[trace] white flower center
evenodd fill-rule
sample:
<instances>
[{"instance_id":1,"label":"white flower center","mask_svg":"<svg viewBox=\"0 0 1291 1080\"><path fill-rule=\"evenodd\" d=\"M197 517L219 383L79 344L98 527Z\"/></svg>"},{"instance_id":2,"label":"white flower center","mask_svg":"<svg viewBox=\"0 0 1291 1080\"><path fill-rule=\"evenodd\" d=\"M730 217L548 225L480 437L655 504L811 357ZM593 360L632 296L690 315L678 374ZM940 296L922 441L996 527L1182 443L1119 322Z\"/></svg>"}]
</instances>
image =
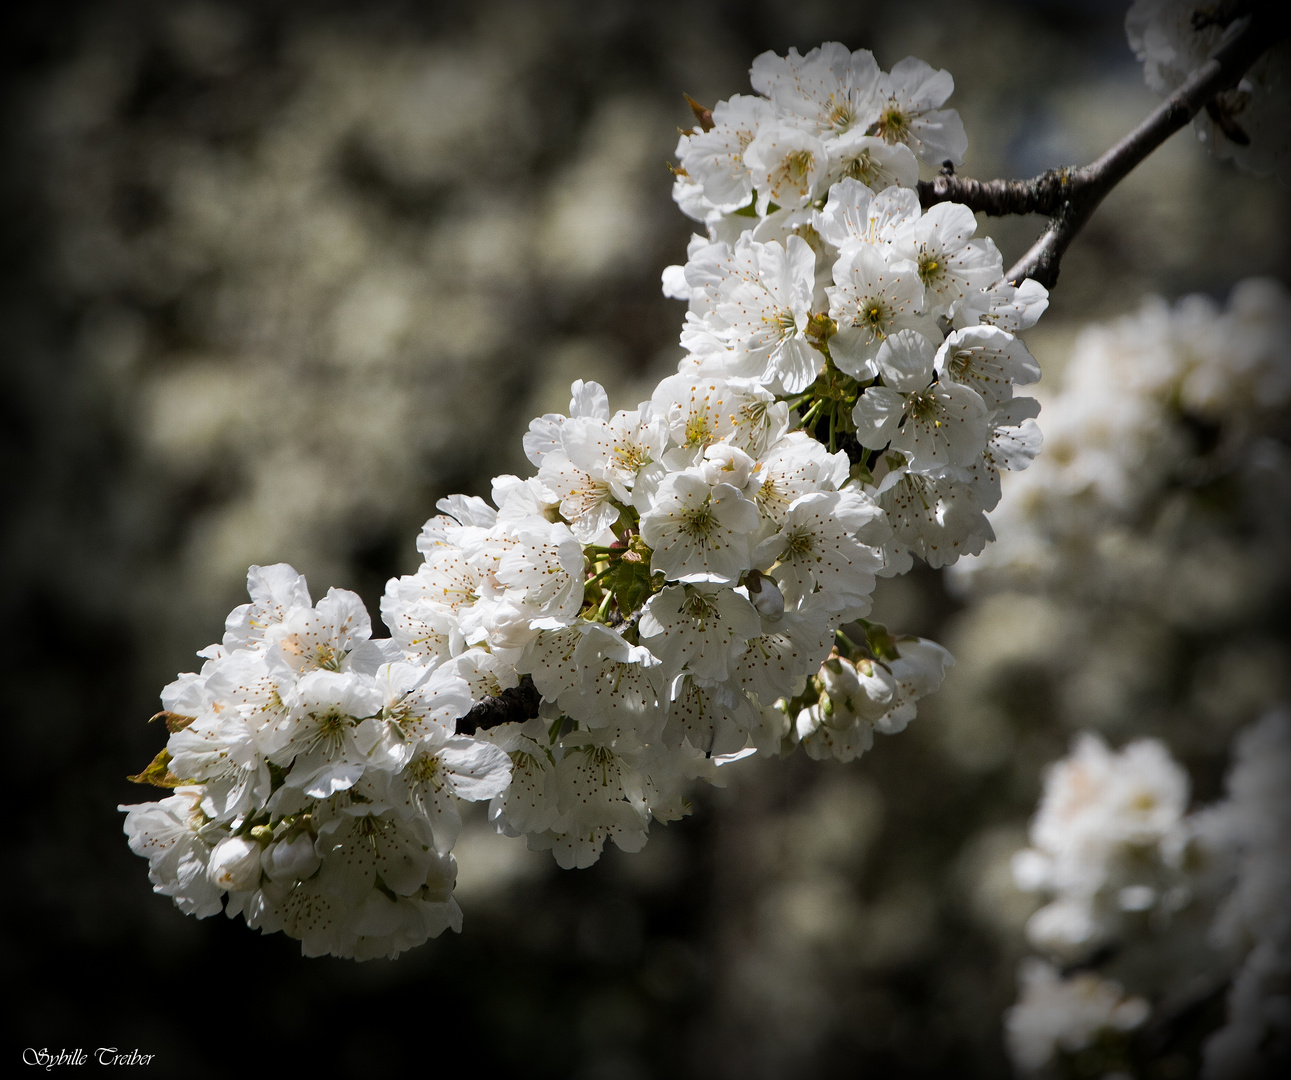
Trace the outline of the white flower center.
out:
<instances>
[{"instance_id":1,"label":"white flower center","mask_svg":"<svg viewBox=\"0 0 1291 1080\"><path fill-rule=\"evenodd\" d=\"M712 507L711 500L706 499L702 505L685 512L682 516L680 528L685 535L697 540L703 540L710 536L717 526L717 521Z\"/></svg>"},{"instance_id":2,"label":"white flower center","mask_svg":"<svg viewBox=\"0 0 1291 1080\"><path fill-rule=\"evenodd\" d=\"M807 527L798 527L786 533L786 546L780 561L788 561L801 559L812 554L814 550L814 538L812 533Z\"/></svg>"},{"instance_id":3,"label":"white flower center","mask_svg":"<svg viewBox=\"0 0 1291 1080\"><path fill-rule=\"evenodd\" d=\"M699 628L702 632L706 627L708 621L719 618L715 603L711 598L701 593L695 592L689 594L683 608L684 612L699 624Z\"/></svg>"},{"instance_id":4,"label":"white flower center","mask_svg":"<svg viewBox=\"0 0 1291 1080\"><path fill-rule=\"evenodd\" d=\"M911 118L892 98L875 124L875 133L891 144L902 141L908 132Z\"/></svg>"},{"instance_id":5,"label":"white flower center","mask_svg":"<svg viewBox=\"0 0 1291 1080\"><path fill-rule=\"evenodd\" d=\"M863 301L859 306L855 321L859 325L867 328L881 337L891 321L891 311L885 299L880 297L872 297Z\"/></svg>"},{"instance_id":6,"label":"white flower center","mask_svg":"<svg viewBox=\"0 0 1291 1080\"><path fill-rule=\"evenodd\" d=\"M853 158L844 161L843 172L844 177L855 179L868 185L874 178L878 171L877 166L868 150L864 150Z\"/></svg>"},{"instance_id":7,"label":"white flower center","mask_svg":"<svg viewBox=\"0 0 1291 1080\"><path fill-rule=\"evenodd\" d=\"M925 251L920 253L918 260L918 273L921 280L927 285L931 284L945 275L945 264L938 254Z\"/></svg>"}]
</instances>

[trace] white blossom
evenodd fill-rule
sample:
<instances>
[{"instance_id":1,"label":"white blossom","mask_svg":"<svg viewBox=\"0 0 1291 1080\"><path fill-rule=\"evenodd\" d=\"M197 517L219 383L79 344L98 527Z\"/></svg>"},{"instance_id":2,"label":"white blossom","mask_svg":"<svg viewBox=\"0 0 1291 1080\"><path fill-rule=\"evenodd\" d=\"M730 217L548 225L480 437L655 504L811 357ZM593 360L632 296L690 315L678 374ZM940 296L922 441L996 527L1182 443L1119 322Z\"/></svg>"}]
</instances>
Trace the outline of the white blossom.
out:
<instances>
[{"instance_id":1,"label":"white blossom","mask_svg":"<svg viewBox=\"0 0 1291 1080\"><path fill-rule=\"evenodd\" d=\"M733 583L752 565L748 538L758 528L757 506L729 483L709 483L700 469L668 474L659 486L652 509L641 517L641 537L652 548L651 567L672 581Z\"/></svg>"},{"instance_id":2,"label":"white blossom","mask_svg":"<svg viewBox=\"0 0 1291 1080\"><path fill-rule=\"evenodd\" d=\"M322 863L316 851L313 837L305 830L294 835L289 834L271 844L262 852L262 866L265 874L275 883L286 885L312 877Z\"/></svg>"},{"instance_id":3,"label":"white blossom","mask_svg":"<svg viewBox=\"0 0 1291 1080\"><path fill-rule=\"evenodd\" d=\"M650 599L639 623L642 640L663 663L665 675L670 678L684 669L710 680L721 681L727 679L734 659L746 650L748 639L758 636L761 628L759 616L747 598L733 589L710 586L674 586L667 587Z\"/></svg>"},{"instance_id":4,"label":"white blossom","mask_svg":"<svg viewBox=\"0 0 1291 1080\"><path fill-rule=\"evenodd\" d=\"M859 380L872 378L878 374L876 359L879 349L889 336L904 330L916 330L924 337L939 343L940 335L932 322L921 314L924 292L915 263L901 259L889 260L875 245L860 244L836 264L833 271L835 284L827 289L830 301L829 315L838 323L838 332L830 341L831 354L840 369Z\"/></svg>"},{"instance_id":5,"label":"white blossom","mask_svg":"<svg viewBox=\"0 0 1291 1080\"><path fill-rule=\"evenodd\" d=\"M839 625L867 614L877 577L907 570L915 553L937 566L985 543L1002 469L1024 469L1039 447L1034 404L1012 392L1039 370L1011 333L1036 320L1045 292L1002 282L999 255L962 205L920 209L917 163L962 158L964 140L947 75L909 58L885 74L871 53L828 42L806 54L758 56L749 75L755 93L721 101L678 141L674 198L699 227L683 264L663 271L665 294L686 300L682 361L636 409L612 411L604 386L575 380L567 411L535 418L521 441L533 473L495 476L489 494L444 497L416 540L421 566L387 583L380 610L391 637L377 639L360 597L336 588L314 605L303 577L285 563L249 570L249 601L229 615L222 642L162 692L170 740L143 778L183 785L160 803L123 808L132 849L147 857L155 889L199 917L223 909L252 928L296 937L307 956L393 957L462 922L454 893L462 801L488 801L491 824L569 868L592 865L607 842L638 852L651 824L687 814L695 783L719 784L724 768L758 752L849 759L907 724L952 660L938 645L865 625L876 646L853 646ZM865 447L858 461L814 438L827 415L830 446ZM534 703L524 721L493 724L497 711Z\"/></svg>"},{"instance_id":6,"label":"white blossom","mask_svg":"<svg viewBox=\"0 0 1291 1080\"><path fill-rule=\"evenodd\" d=\"M199 808L201 789L193 786L177 787L173 795L156 802L118 807L127 814L124 827L131 851L149 860L149 877L157 893L171 897L182 912L204 918L221 911L221 888L209 880L207 870L212 846L200 835L205 820Z\"/></svg>"},{"instance_id":7,"label":"white blossom","mask_svg":"<svg viewBox=\"0 0 1291 1080\"><path fill-rule=\"evenodd\" d=\"M933 206L917 218L907 221L891 240L894 256L914 262L925 291L925 315L952 316L965 302L970 302L1003 276L1002 257L990 239L972 239L978 223L968 206L943 201Z\"/></svg>"},{"instance_id":8,"label":"white blossom","mask_svg":"<svg viewBox=\"0 0 1291 1080\"><path fill-rule=\"evenodd\" d=\"M790 505L778 532L760 544L754 556L756 566L773 574L788 605L801 606L818 586L822 605L834 611L845 611L853 618L869 612L869 595L875 586L875 573L884 563L878 547L890 534L878 505L865 494L849 491L813 493L801 496ZM864 529L869 545L857 538Z\"/></svg>"},{"instance_id":9,"label":"white blossom","mask_svg":"<svg viewBox=\"0 0 1291 1080\"><path fill-rule=\"evenodd\" d=\"M1052 966L1036 958L1027 958L1019 968L1019 981L1022 985L1022 998L1006 1012L1005 1022L1008 1050L1014 1064L1024 1072L1036 1072L1048 1065L1059 1051L1074 1053L1087 1048L1101 1031L1130 1031L1143 1024L1151 1010L1143 998L1128 996L1118 983L1085 972L1065 977Z\"/></svg>"},{"instance_id":10,"label":"white blossom","mask_svg":"<svg viewBox=\"0 0 1291 1080\"><path fill-rule=\"evenodd\" d=\"M1097 736L1087 732L1078 739L1071 756L1048 769L1042 801L1029 831L1033 847L1015 857L1014 876L1021 887L1049 892L1054 900L1033 915L1027 930L1032 942L1060 956L1082 957L1118 934L1123 911L1153 906L1165 896L1173 845L1189 800L1188 778L1159 740L1137 740L1116 754Z\"/></svg>"},{"instance_id":11,"label":"white blossom","mask_svg":"<svg viewBox=\"0 0 1291 1080\"><path fill-rule=\"evenodd\" d=\"M482 737L507 754L512 764L511 783L490 801L489 818L500 831L512 836L544 834L552 827L558 814L554 759L547 742L545 729L541 721L534 719L523 724L507 723L482 733Z\"/></svg>"},{"instance_id":12,"label":"white blossom","mask_svg":"<svg viewBox=\"0 0 1291 1080\"><path fill-rule=\"evenodd\" d=\"M875 191L880 191L891 186L914 188L918 181L918 161L910 148L903 143L892 145L880 137L867 135L861 130L854 128L827 143L829 158L829 177L833 180L852 179Z\"/></svg>"},{"instance_id":13,"label":"white blossom","mask_svg":"<svg viewBox=\"0 0 1291 1080\"><path fill-rule=\"evenodd\" d=\"M714 310L725 325L725 332L743 360L731 372L782 387L785 393L795 394L809 387L824 364L824 356L813 347L805 335L812 299L815 257L810 247L797 236L790 236L784 245L777 243L759 244L751 241L759 268L758 281L735 281L723 294Z\"/></svg>"},{"instance_id":14,"label":"white blossom","mask_svg":"<svg viewBox=\"0 0 1291 1080\"><path fill-rule=\"evenodd\" d=\"M890 74L881 75L877 87L877 95L880 100L879 113L872 129L889 143L906 143L923 162L936 166L947 160L956 165L961 164L968 144L963 124L956 110L940 108L953 92L953 79L946 70L934 71L927 63L912 57L908 57L894 65Z\"/></svg>"},{"instance_id":15,"label":"white blossom","mask_svg":"<svg viewBox=\"0 0 1291 1080\"><path fill-rule=\"evenodd\" d=\"M253 566L249 568L247 578L251 603L235 608L226 621L224 643L225 649L254 648L263 643L267 628L282 622L290 611L299 607L310 607L312 603L304 577L287 564L279 563L267 567Z\"/></svg>"},{"instance_id":16,"label":"white blossom","mask_svg":"<svg viewBox=\"0 0 1291 1080\"><path fill-rule=\"evenodd\" d=\"M249 891L259 884L261 876L261 848L259 844L245 837L230 836L222 839L212 849L207 866L207 873L212 883L224 891L241 892Z\"/></svg>"},{"instance_id":17,"label":"white blossom","mask_svg":"<svg viewBox=\"0 0 1291 1080\"><path fill-rule=\"evenodd\" d=\"M683 135L677 154L686 175L699 185L709 203L718 211L731 211L749 203L754 183L744 159L744 153L762 125L770 119L772 108L765 99L747 95L733 95L730 99L717 103L712 110L713 127L709 131Z\"/></svg>"},{"instance_id":18,"label":"white blossom","mask_svg":"<svg viewBox=\"0 0 1291 1080\"><path fill-rule=\"evenodd\" d=\"M827 173L829 159L825 144L807 131L785 125L768 124L762 127L744 151L744 159L750 173L755 191L757 212L764 216L771 202L780 207L795 209L806 206L815 196L819 186Z\"/></svg>"},{"instance_id":19,"label":"white blossom","mask_svg":"<svg viewBox=\"0 0 1291 1080\"><path fill-rule=\"evenodd\" d=\"M974 389L990 409L994 410L1013 398L1012 386L1033 383L1041 377L1039 365L1021 340L995 327L979 326L956 330L944 341L936 355L935 366L939 376Z\"/></svg>"},{"instance_id":20,"label":"white blossom","mask_svg":"<svg viewBox=\"0 0 1291 1080\"><path fill-rule=\"evenodd\" d=\"M968 466L981 456L986 446L988 409L976 391L962 384L933 379L935 347L926 337L912 330L902 330L884 341L875 359L884 381L883 386L872 386L862 394L852 412L861 444L879 450L889 445L904 454L911 472L943 473L947 468Z\"/></svg>"},{"instance_id":21,"label":"white blossom","mask_svg":"<svg viewBox=\"0 0 1291 1080\"><path fill-rule=\"evenodd\" d=\"M837 135L859 127L862 131L873 121L875 109L874 97L882 73L869 50L850 51L839 42L827 42L802 57L792 48L786 58L767 52L754 59L750 75L753 87L770 98L781 115L819 135Z\"/></svg>"}]
</instances>

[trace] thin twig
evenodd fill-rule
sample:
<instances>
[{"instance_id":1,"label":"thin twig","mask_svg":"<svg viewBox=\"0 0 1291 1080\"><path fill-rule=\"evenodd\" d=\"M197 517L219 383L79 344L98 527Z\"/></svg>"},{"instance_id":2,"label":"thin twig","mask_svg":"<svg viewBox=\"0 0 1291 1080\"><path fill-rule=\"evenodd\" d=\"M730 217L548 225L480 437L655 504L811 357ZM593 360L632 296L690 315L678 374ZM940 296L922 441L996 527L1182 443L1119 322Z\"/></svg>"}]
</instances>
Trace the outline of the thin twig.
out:
<instances>
[{"instance_id":1,"label":"thin twig","mask_svg":"<svg viewBox=\"0 0 1291 1080\"><path fill-rule=\"evenodd\" d=\"M1051 217L1042 235L1027 253L1005 275L1013 283L1029 277L1050 288L1056 281L1062 256L1104 198L1121 180L1169 137L1182 128L1219 93L1231 87L1281 34L1269 3L1257 4L1248 24L1239 31L1140 124L1093 163L1084 167L1052 169L1029 180L994 180L985 182L944 174L918 184L921 202L925 208L943 201L955 201L992 216L1042 213Z\"/></svg>"}]
</instances>

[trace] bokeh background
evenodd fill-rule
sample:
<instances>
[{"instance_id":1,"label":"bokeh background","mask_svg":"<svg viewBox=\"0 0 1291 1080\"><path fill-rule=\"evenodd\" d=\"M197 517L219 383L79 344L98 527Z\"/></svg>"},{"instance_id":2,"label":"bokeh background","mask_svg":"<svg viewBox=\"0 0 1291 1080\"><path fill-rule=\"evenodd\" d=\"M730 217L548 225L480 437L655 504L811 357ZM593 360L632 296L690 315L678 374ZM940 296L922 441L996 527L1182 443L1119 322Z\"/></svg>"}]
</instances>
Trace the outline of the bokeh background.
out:
<instances>
[{"instance_id":1,"label":"bokeh background","mask_svg":"<svg viewBox=\"0 0 1291 1080\"><path fill-rule=\"evenodd\" d=\"M1167 664L1089 703L1052 690L1070 669L1072 635L1096 633L1005 595L984 618L929 570L880 585L877 614L896 630L937 637L961 658L952 679L910 728L848 766L805 760L745 763L683 823L653 829L646 851L568 873L472 817L457 849L465 927L391 963L301 959L296 943L216 918L198 923L150 892L144 863L127 851L115 805L152 797L124 780L161 746L156 693L219 634L251 563L292 562L320 596L330 584L357 590L375 611L385 579L416 567L415 535L439 496L486 492L495 472L527 472L519 438L530 416L564 408L572 378L601 380L614 407L632 407L676 364L683 305L660 296L661 269L682 260L691 225L671 203L668 168L678 129L693 122L681 92L708 103L746 90L753 56L833 40L871 49L885 70L910 53L952 72L970 143L963 174L1017 176L1091 159L1156 104L1124 40L1122 3L1086 0L1021 3L649 2L105 2L21 5L4 16L1 440L8 791L20 814L8 837L7 944L13 1047L138 1046L166 1072L204 1078L269 1062L367 1073L468 1063L480 1074L579 1078L1007 1075L1000 1029L1033 900L1011 890L1006 869L1039 793L1041 765L1063 754L1075 727L1094 723L1119 740L1133 717L1165 715L1175 684ZM1286 190L1211 161L1189 132L1176 136L1109 198L1068 255L1048 314L1026 338L1051 379L1083 323L1132 310L1146 293L1224 295L1241 276L1288 273ZM1278 646L1256 666L1261 693L1225 699L1182 748L1200 801L1219 795L1228 738L1282 688ZM1038 219L989 222L1008 264L1030 244ZM1095 642L1113 659L1128 649L1105 635Z\"/></svg>"}]
</instances>

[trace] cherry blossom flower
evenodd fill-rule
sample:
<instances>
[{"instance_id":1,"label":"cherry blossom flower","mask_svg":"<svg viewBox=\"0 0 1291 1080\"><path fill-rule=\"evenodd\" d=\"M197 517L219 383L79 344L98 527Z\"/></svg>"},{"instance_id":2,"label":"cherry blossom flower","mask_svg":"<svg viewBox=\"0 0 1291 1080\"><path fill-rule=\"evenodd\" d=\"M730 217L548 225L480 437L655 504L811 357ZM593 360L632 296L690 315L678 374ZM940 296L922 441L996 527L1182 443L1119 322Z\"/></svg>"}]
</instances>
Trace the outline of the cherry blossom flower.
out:
<instances>
[{"instance_id":1,"label":"cherry blossom flower","mask_svg":"<svg viewBox=\"0 0 1291 1080\"><path fill-rule=\"evenodd\" d=\"M861 444L878 450L888 446L905 454L910 471L932 473L969 465L984 452L987 435L987 408L979 394L963 384L933 380L935 345L916 331L904 330L887 339L877 353L876 364L882 374L885 385L869 387L857 402L852 414Z\"/></svg>"}]
</instances>

